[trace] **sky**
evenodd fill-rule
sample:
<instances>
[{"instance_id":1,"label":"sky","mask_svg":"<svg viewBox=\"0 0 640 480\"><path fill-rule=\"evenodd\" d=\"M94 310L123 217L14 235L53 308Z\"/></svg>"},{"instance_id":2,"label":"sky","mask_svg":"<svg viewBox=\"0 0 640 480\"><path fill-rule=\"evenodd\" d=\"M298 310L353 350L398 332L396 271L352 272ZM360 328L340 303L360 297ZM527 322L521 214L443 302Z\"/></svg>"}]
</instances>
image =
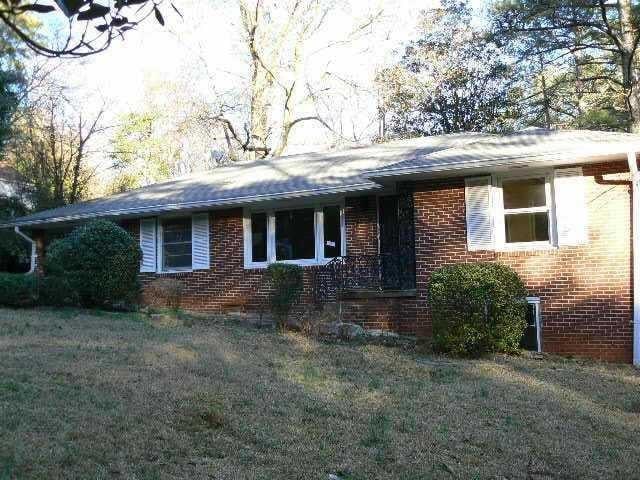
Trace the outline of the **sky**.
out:
<instances>
[{"instance_id":1,"label":"sky","mask_svg":"<svg viewBox=\"0 0 640 480\"><path fill-rule=\"evenodd\" d=\"M230 91L240 96L248 83L249 71L246 50L242 42L240 21L237 0L173 0L183 17L173 12L167 0L161 5L166 24L162 27L151 17L144 21L136 31L127 32L124 41L117 40L104 52L81 59L55 60L62 63L58 73L70 87L69 92L87 115L106 105L105 123L116 125L126 113L142 108L147 100L151 86L166 82L178 85L180 97L190 95L212 101ZM376 132L375 118L377 106L373 80L379 69L396 61L407 42L415 38L420 10L436 7L440 0L343 0L342 8L332 11L324 26L308 49L314 53L304 65L305 77L316 78L324 72L331 72L335 78L359 85L363 95L351 96L347 93L340 107L340 124L345 126L345 138L349 137L366 144ZM318 124L306 122L296 128L287 153L324 150L332 146L327 142L327 132ZM370 13L381 11L379 19L366 33L347 43L327 49L325 45L345 39ZM166 102L180 102L181 98L166 98ZM473 0L475 7L483 5L483 0ZM106 137L101 140L106 145L109 141Z\"/></svg>"},{"instance_id":2,"label":"sky","mask_svg":"<svg viewBox=\"0 0 640 480\"><path fill-rule=\"evenodd\" d=\"M124 41L116 41L107 51L81 60L73 59L65 61L62 73L79 98L99 99L109 105L112 115L136 108L143 102L146 84L161 80L187 83L195 91L205 95L223 91L247 80L248 70L243 46L241 42L238 10L235 0L174 0L183 15L183 19L173 12L166 1L163 9L167 25L163 28L151 17L140 26L139 31L129 32ZM318 45L347 36L354 23L368 12L380 9L384 13L371 34L347 48L331 49L331 59L322 58L322 52L313 64L306 66L311 70L329 67L343 76L365 85L371 85L376 71L382 65L391 61L394 52L411 39L416 27L416 19L420 10L436 4L438 0L419 2L408 0L389 0L383 1L351 0L349 8L335 13L330 19L330 27L325 29L317 40Z\"/></svg>"},{"instance_id":3,"label":"sky","mask_svg":"<svg viewBox=\"0 0 640 480\"><path fill-rule=\"evenodd\" d=\"M117 41L107 52L85 59L77 70L76 82L98 90L106 96L124 103L133 103L141 96L142 81L155 76L163 78L180 79L186 72L195 72L198 79L213 78L220 87L229 86L247 75L239 24L238 9L234 0L175 0L183 16L183 20L165 4L166 27L162 27L151 18L145 21L139 31L131 32L124 41ZM317 41L321 43L346 36L354 23L368 12L381 9L384 16L372 34L352 49L343 49L332 60L336 70L363 78L370 76L376 66L389 60L393 51L410 39L415 31L415 21L420 10L433 5L437 1L388 0L384 1L352 0L350 8L332 15L329 28L325 30ZM367 57L356 55L365 44L377 46L368 50Z\"/></svg>"}]
</instances>

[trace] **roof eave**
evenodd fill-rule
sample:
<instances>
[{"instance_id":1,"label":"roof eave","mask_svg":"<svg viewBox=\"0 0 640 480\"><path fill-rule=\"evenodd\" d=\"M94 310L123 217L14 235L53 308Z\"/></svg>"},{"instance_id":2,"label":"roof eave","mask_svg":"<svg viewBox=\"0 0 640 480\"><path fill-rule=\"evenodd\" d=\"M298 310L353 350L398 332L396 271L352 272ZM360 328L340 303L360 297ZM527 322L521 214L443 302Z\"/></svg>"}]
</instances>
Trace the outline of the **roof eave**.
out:
<instances>
[{"instance_id":1,"label":"roof eave","mask_svg":"<svg viewBox=\"0 0 640 480\"><path fill-rule=\"evenodd\" d=\"M392 168L367 172L363 175L373 182L381 182L410 177L428 178L433 177L440 177L444 175L459 176L480 171L487 172L496 172L529 167L543 168L548 167L605 162L610 161L623 161L626 157L627 151L603 155L585 156L574 156L557 153L546 155L509 157L498 160L476 161L468 161L455 164L439 164L427 166L414 166L402 168Z\"/></svg>"},{"instance_id":2,"label":"roof eave","mask_svg":"<svg viewBox=\"0 0 640 480\"><path fill-rule=\"evenodd\" d=\"M12 228L16 226L21 227L31 227L74 222L95 218L119 218L161 214L169 212L183 211L190 211L208 208L218 207L237 206L266 201L285 200L304 198L327 195L377 190L383 187L373 182L367 182L342 187L299 191L276 194L232 198L212 201L185 202L165 205L156 205L139 208L108 210L101 212L62 216L43 219L20 221L20 217L11 222L0 223L0 229Z\"/></svg>"}]
</instances>

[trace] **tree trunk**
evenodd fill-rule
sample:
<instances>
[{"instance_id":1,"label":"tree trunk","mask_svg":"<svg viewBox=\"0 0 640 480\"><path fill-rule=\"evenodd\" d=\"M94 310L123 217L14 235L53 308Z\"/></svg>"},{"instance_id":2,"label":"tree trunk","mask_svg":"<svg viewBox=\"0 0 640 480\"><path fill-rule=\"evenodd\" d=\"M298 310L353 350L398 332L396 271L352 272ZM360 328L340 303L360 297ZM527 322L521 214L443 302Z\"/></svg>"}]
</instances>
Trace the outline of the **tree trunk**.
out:
<instances>
[{"instance_id":1,"label":"tree trunk","mask_svg":"<svg viewBox=\"0 0 640 480\"><path fill-rule=\"evenodd\" d=\"M244 28L247 35L247 45L251 58L251 90L250 113L248 132L250 139L248 144L266 148L268 133L268 114L270 107L270 99L272 95L273 81L273 75L267 69L263 63L258 50L258 43L257 36L260 19L260 1L258 0L254 8L250 8L245 1L239 2L240 10ZM255 157L257 152L250 150L249 153Z\"/></svg>"},{"instance_id":2,"label":"tree trunk","mask_svg":"<svg viewBox=\"0 0 640 480\"><path fill-rule=\"evenodd\" d=\"M545 128L549 129L551 127L550 102L548 95L545 74L544 67L544 63L541 55L539 55L538 59L540 70L541 87L542 89L543 112L545 121Z\"/></svg>"},{"instance_id":3,"label":"tree trunk","mask_svg":"<svg viewBox=\"0 0 640 480\"><path fill-rule=\"evenodd\" d=\"M634 21L631 0L619 0L618 6L619 10L621 31L621 58L623 78L623 83L626 95L627 106L630 114L631 120L630 130L635 133L640 133L640 79L635 64L635 53L637 45L638 31Z\"/></svg>"}]
</instances>

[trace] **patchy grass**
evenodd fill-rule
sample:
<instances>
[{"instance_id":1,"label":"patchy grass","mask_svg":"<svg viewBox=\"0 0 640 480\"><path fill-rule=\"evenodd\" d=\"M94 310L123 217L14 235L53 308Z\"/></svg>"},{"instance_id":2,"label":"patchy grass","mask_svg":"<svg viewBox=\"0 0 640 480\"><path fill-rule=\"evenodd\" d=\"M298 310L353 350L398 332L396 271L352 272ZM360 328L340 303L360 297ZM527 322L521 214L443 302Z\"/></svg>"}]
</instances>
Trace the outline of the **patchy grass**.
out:
<instances>
[{"instance_id":1,"label":"patchy grass","mask_svg":"<svg viewBox=\"0 0 640 480\"><path fill-rule=\"evenodd\" d=\"M640 374L631 367L572 361L498 357L476 361L443 360L381 345L322 343L299 336L249 329L221 319L156 324L134 315L62 310L0 310L0 479L78 478L169 479L173 478L260 479L286 478L327 479L330 472L344 479L637 478L640 453Z\"/></svg>"}]
</instances>

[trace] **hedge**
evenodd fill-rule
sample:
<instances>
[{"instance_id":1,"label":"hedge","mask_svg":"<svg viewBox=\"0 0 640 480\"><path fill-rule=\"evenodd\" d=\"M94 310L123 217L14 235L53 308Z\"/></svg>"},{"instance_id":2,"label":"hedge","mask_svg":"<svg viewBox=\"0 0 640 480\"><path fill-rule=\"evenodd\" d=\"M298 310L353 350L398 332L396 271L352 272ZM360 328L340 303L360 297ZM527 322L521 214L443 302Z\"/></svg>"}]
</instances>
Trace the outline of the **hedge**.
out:
<instances>
[{"instance_id":1,"label":"hedge","mask_svg":"<svg viewBox=\"0 0 640 480\"><path fill-rule=\"evenodd\" d=\"M0 273L0 305L12 307L22 307L34 305L36 301L36 284L37 280L34 274L24 274Z\"/></svg>"},{"instance_id":2,"label":"hedge","mask_svg":"<svg viewBox=\"0 0 640 480\"><path fill-rule=\"evenodd\" d=\"M292 306L298 301L303 288L303 271L301 267L297 265L281 263L273 263L267 267L267 274L271 284L270 299L271 311L277 324L280 328L284 328L287 318Z\"/></svg>"}]
</instances>

